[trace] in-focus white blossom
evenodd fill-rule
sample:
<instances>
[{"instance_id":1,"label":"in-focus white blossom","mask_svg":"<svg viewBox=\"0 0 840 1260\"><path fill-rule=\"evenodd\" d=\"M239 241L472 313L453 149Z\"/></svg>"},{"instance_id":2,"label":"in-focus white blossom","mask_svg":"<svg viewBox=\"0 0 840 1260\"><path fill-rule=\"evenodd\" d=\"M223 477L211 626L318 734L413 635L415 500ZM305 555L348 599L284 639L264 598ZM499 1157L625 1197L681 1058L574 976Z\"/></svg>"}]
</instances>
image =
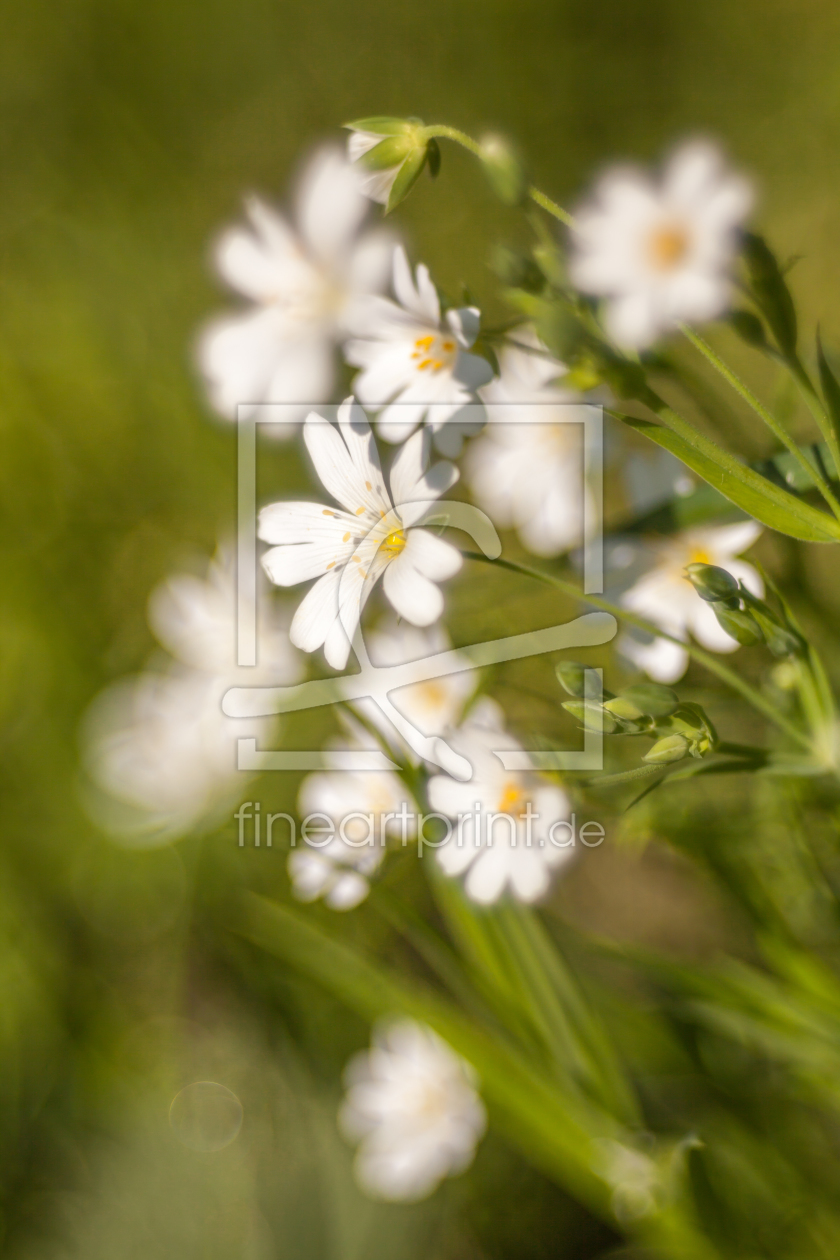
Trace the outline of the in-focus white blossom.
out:
<instances>
[{"instance_id":1,"label":"in-focus white blossom","mask_svg":"<svg viewBox=\"0 0 840 1260\"><path fill-rule=\"evenodd\" d=\"M450 309L442 319L438 293L424 264L417 267L414 278L404 249L400 245L394 249L393 284L397 302L383 297L372 297L361 309L357 336L345 345L346 360L362 369L353 385L362 404L379 412L377 431L387 442L402 442L424 418L436 434L467 404L476 401L476 390L492 378L492 368L486 359L468 352L479 332L480 316L476 307ZM449 454L457 454L457 449L441 446Z\"/></svg>"},{"instance_id":2,"label":"in-focus white blossom","mask_svg":"<svg viewBox=\"0 0 840 1260\"><path fill-rule=\"evenodd\" d=\"M313 652L323 645L327 662L338 670L344 667L365 600L376 581L382 576L384 593L396 612L414 625L430 625L441 616L444 598L436 583L454 575L462 565L461 552L435 534L414 526L431 504L457 480L457 468L443 460L429 468L429 433L419 431L399 450L391 466L388 491L370 426L361 408L349 399L340 408L337 428L313 412L305 421L304 439L319 478L341 507L299 501L274 503L261 511L259 521L259 537L274 546L262 557L270 581L285 587L318 578L295 613L290 630L291 641L305 652Z\"/></svg>"},{"instance_id":3,"label":"in-focus white blossom","mask_svg":"<svg viewBox=\"0 0 840 1260\"><path fill-rule=\"evenodd\" d=\"M680 323L696 323L714 319L726 309L731 295L731 268L738 245L739 231L752 206L752 193L747 180L729 170L719 150L710 143L697 141L683 145L671 158L658 182L636 167L617 167L607 172L597 186L593 200L576 212L572 235L571 280L582 291L606 298L606 327L617 343L629 349L643 350Z\"/></svg>"},{"instance_id":4,"label":"in-focus white blossom","mask_svg":"<svg viewBox=\"0 0 840 1260\"><path fill-rule=\"evenodd\" d=\"M469 445L464 469L476 502L500 528L515 529L523 545L536 556L554 556L584 541L585 510L594 525L594 503L584 478L584 420L587 413L579 395L551 383L566 372L564 365L552 358L531 327L514 330L500 355L500 375L480 391L481 400L488 405L488 423L482 434Z\"/></svg>"},{"instance_id":5,"label":"in-focus white blossom","mask_svg":"<svg viewBox=\"0 0 840 1260\"><path fill-rule=\"evenodd\" d=\"M471 1164L477 1145L486 1130L486 1112L479 1095L474 1069L428 1027L407 1019L376 1031L370 1050L357 1055L344 1071L347 1093L339 1115L339 1124L347 1140L360 1143L354 1165L357 1181L373 1197L395 1201L417 1201L429 1195L445 1177L459 1174Z\"/></svg>"},{"instance_id":6,"label":"in-focus white blossom","mask_svg":"<svg viewBox=\"0 0 840 1260\"><path fill-rule=\"evenodd\" d=\"M387 204L391 189L402 164L400 160L394 166L379 170L368 171L359 166L360 186L364 194L373 201L383 205ZM347 143L347 155L350 163L357 163L364 155L385 140L385 134L352 128Z\"/></svg>"},{"instance_id":7,"label":"in-focus white blossom","mask_svg":"<svg viewBox=\"0 0 840 1260\"><path fill-rule=\"evenodd\" d=\"M478 681L477 670L466 668L457 672L444 674L426 681L396 688L389 693L389 700L422 735L443 737L451 728L457 725ZM370 662L380 669L428 658L451 650L451 641L440 624L424 629L394 620L365 635ZM353 701L353 708L378 730L392 751L416 764L419 758L384 715L381 708L370 698ZM466 667L467 658L460 658Z\"/></svg>"},{"instance_id":8,"label":"in-focus white blossom","mask_svg":"<svg viewBox=\"0 0 840 1260\"><path fill-rule=\"evenodd\" d=\"M325 148L315 152L298 183L294 224L255 197L248 202L249 227L236 227L223 234L216 248L216 264L223 279L253 305L217 321L204 332L199 345L199 360L214 407L225 416L236 419L239 408L251 404L276 403L271 415L286 425L301 421L311 407L330 400L335 380L335 349L355 325L358 302L384 290L388 282L394 237L380 228L364 229L369 203L362 190L360 174L339 150Z\"/></svg>"},{"instance_id":9,"label":"in-focus white blossom","mask_svg":"<svg viewBox=\"0 0 840 1260\"><path fill-rule=\"evenodd\" d=\"M701 599L685 575L685 566L694 562L720 566L727 570L759 598L764 594L763 582L757 570L747 562L736 558L754 543L763 529L757 522L750 520L736 524L694 528L654 544L655 561L652 569L621 596L622 606L652 622L674 637L685 641L690 633L702 646L716 652L728 653L736 650L739 644L722 629L708 603ZM689 659L686 648L661 637L646 643L626 634L619 641L621 652L658 682L670 683L680 679L687 669Z\"/></svg>"},{"instance_id":10,"label":"in-focus white blossom","mask_svg":"<svg viewBox=\"0 0 840 1260\"><path fill-rule=\"evenodd\" d=\"M315 844L302 843L288 857L288 867L293 893L299 900L307 902L321 898L334 910L351 910L367 897L370 887L369 880L383 862L389 836L408 837L412 830L416 808L410 793L396 774L389 771L338 771L315 772L304 779L299 792L298 806L301 819L313 814L325 815L334 825L336 833L330 837L326 822L318 820L316 825L325 829ZM403 814L404 822L385 816Z\"/></svg>"},{"instance_id":11,"label":"in-focus white blossom","mask_svg":"<svg viewBox=\"0 0 840 1260\"><path fill-rule=\"evenodd\" d=\"M222 713L221 700L230 685L287 684L300 680L303 661L290 643L285 621L274 611L265 610L260 624L260 665L255 669L238 669L235 654L235 593L232 558L222 555L212 562L206 580L189 575L175 575L154 591L149 604L149 620L160 641L176 658L148 672L122 680L105 689L92 704L83 727L83 760L97 792L88 799L95 818L109 830L139 844L161 843L211 821L239 796L248 777L237 769L237 738L270 739L276 724L273 719L231 719Z\"/></svg>"},{"instance_id":12,"label":"in-focus white blossom","mask_svg":"<svg viewBox=\"0 0 840 1260\"><path fill-rule=\"evenodd\" d=\"M459 822L448 841L436 850L437 859L447 876L466 874L465 891L472 900L485 904L495 903L508 888L519 901L532 902L547 892L553 872L573 855L568 828L552 826L570 818L571 804L563 790L534 771L506 771L496 751L517 751L521 746L505 731L500 707L486 696L473 708L464 724L448 741L453 749L471 763L474 772L471 781L462 782L443 774L429 779L428 794L431 809ZM488 815L504 815L494 821Z\"/></svg>"}]
</instances>

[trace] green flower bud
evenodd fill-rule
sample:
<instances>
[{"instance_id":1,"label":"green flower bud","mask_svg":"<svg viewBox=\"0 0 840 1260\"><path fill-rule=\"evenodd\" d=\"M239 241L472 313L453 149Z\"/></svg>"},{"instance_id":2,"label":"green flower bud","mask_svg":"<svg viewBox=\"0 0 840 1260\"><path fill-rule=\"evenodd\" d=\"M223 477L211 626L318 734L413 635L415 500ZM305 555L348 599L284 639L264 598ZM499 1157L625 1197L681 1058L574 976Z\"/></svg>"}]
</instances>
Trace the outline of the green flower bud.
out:
<instances>
[{"instance_id":1,"label":"green flower bud","mask_svg":"<svg viewBox=\"0 0 840 1260\"><path fill-rule=\"evenodd\" d=\"M416 146L410 133L387 137L363 154L358 160L359 165L371 171L387 169L401 164Z\"/></svg>"},{"instance_id":2,"label":"green flower bud","mask_svg":"<svg viewBox=\"0 0 840 1260\"><path fill-rule=\"evenodd\" d=\"M572 700L563 703L562 707L580 722L586 729L611 734L616 732L620 727L620 723L600 705L593 701L579 700Z\"/></svg>"},{"instance_id":3,"label":"green flower bud","mask_svg":"<svg viewBox=\"0 0 840 1260\"><path fill-rule=\"evenodd\" d=\"M641 683L625 688L620 694L618 698L635 706L642 714L657 718L663 718L668 716L676 710L680 702L677 693L669 687L654 683Z\"/></svg>"},{"instance_id":4,"label":"green flower bud","mask_svg":"<svg viewBox=\"0 0 840 1260\"><path fill-rule=\"evenodd\" d=\"M683 735L676 734L667 736L656 743L643 758L646 762L654 764L665 764L683 759L689 752L689 742Z\"/></svg>"},{"instance_id":5,"label":"green flower bud","mask_svg":"<svg viewBox=\"0 0 840 1260\"><path fill-rule=\"evenodd\" d=\"M523 167L509 141L500 135L487 135L481 142L480 159L489 182L497 196L505 203L512 206L521 204L527 194L528 183Z\"/></svg>"},{"instance_id":6,"label":"green flower bud","mask_svg":"<svg viewBox=\"0 0 840 1260\"><path fill-rule=\"evenodd\" d=\"M767 606L754 599L749 602L749 610L759 626L765 641L769 649L774 656L783 657L797 654L802 651L803 644L799 636L794 632L781 625Z\"/></svg>"},{"instance_id":7,"label":"green flower bud","mask_svg":"<svg viewBox=\"0 0 840 1260\"><path fill-rule=\"evenodd\" d=\"M603 707L614 716L622 720L634 722L645 717L645 712L625 696L621 695L605 702Z\"/></svg>"},{"instance_id":8,"label":"green flower bud","mask_svg":"<svg viewBox=\"0 0 840 1260\"><path fill-rule=\"evenodd\" d=\"M725 570L717 566L697 562L687 565L685 571L688 578L701 598L708 602L718 602L728 600L738 595L739 589L737 580Z\"/></svg>"},{"instance_id":9,"label":"green flower bud","mask_svg":"<svg viewBox=\"0 0 840 1260\"><path fill-rule=\"evenodd\" d=\"M580 699L602 699L602 694L599 676L595 671L578 662L562 660L556 663L555 670L559 683L568 694ZM602 693L608 697L611 693Z\"/></svg>"},{"instance_id":10,"label":"green flower bud","mask_svg":"<svg viewBox=\"0 0 840 1260\"><path fill-rule=\"evenodd\" d=\"M742 646L755 646L763 642L763 636L760 626L750 612L731 609L720 603L712 603L712 607L719 623L724 630Z\"/></svg>"}]
</instances>

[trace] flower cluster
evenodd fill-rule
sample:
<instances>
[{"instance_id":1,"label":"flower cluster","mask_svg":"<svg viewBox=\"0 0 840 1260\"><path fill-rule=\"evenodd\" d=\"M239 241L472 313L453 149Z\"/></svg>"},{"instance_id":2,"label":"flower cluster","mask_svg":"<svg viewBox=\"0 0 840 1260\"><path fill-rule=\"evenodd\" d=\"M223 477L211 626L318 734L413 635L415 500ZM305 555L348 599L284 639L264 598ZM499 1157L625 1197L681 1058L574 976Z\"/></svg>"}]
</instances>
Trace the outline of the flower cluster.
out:
<instances>
[{"instance_id":1,"label":"flower cluster","mask_svg":"<svg viewBox=\"0 0 840 1260\"><path fill-rule=\"evenodd\" d=\"M573 854L552 835L573 816L573 788L544 773L514 735L467 650L456 651L443 624L446 584L462 570L463 554L444 533L454 507L444 500L459 480L484 521L512 534L525 552L552 559L582 548L601 529L600 497L584 475L582 428L593 398L629 397L649 407L679 436L681 426L647 383L641 355L667 333L726 312L751 190L709 144L693 143L675 153L659 181L626 167L607 173L574 219L553 207L570 227L568 264L551 238L514 265L507 295L519 312L514 321L488 330L474 301L451 304L394 233L370 221L375 203L393 210L425 168L437 173L437 132L414 120L378 118L351 124L347 154L330 147L317 151L304 169L289 214L253 197L247 205L248 224L224 232L214 253L219 274L246 305L204 328L197 355L210 403L224 417L243 420L260 410L288 439L297 433L325 496L271 501L258 514L262 570L275 587L309 586L289 619L265 611L257 670L235 666L234 578L230 559L217 558L205 579L178 576L152 594L149 621L171 662L108 690L93 706L86 728L86 763L98 791L97 815L112 827L160 842L204 825L243 790L234 752L239 735L269 739L272 719L225 718L221 699L232 686L284 687L301 679L303 655L321 651L330 669L344 671L353 651L364 672L441 657L447 669L380 695L350 696L341 751L380 757L373 769L316 771L299 785L299 810L335 823L327 844L293 849L287 868L293 897L347 912L364 902L386 863L391 816L419 801L453 827L435 849L436 879L481 908L540 901ZM350 1064L340 1126L357 1147L356 1176L370 1194L392 1200L417 1200L469 1164L487 1123L474 1069L428 1026L405 1020L378 1029L371 1049ZM795 632L761 604L764 588L756 568L738 557L758 539L762 525L749 518L733 525L701 525L650 542L647 567L618 596L632 628L619 640L624 662L664 684L683 677L693 639L712 652L729 653L748 641L795 645ZM567 661L558 676L573 699L563 706L587 728L654 738L644 773L685 756L700 758L721 746L704 713L661 686L636 683L617 694L590 694L584 668ZM653 1212L657 1193L649 1168L613 1142L608 1181L626 1216ZM515 206L530 192L513 151L498 136L473 147L498 194ZM363 639L362 618L377 583L392 612ZM374 819L380 844L354 844L353 815ZM377 438L394 448L383 462Z\"/></svg>"}]
</instances>

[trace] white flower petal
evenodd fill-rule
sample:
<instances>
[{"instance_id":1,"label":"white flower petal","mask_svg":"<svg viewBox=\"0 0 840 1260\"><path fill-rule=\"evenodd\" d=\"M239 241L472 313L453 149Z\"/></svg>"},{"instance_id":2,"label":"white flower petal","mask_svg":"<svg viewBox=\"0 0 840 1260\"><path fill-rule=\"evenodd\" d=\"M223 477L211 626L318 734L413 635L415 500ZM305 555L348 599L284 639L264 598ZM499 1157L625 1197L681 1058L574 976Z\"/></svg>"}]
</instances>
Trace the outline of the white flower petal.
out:
<instances>
[{"instance_id":1,"label":"white flower petal","mask_svg":"<svg viewBox=\"0 0 840 1260\"><path fill-rule=\"evenodd\" d=\"M414 625L421 626L430 625L442 615L444 604L443 595L437 586L419 572L403 552L386 568L383 580L383 589L394 609Z\"/></svg>"},{"instance_id":2,"label":"white flower petal","mask_svg":"<svg viewBox=\"0 0 840 1260\"><path fill-rule=\"evenodd\" d=\"M425 577L435 581L441 581L451 577L460 570L463 564L463 557L459 550L448 542L425 529L413 528L407 533L406 544L403 556Z\"/></svg>"}]
</instances>

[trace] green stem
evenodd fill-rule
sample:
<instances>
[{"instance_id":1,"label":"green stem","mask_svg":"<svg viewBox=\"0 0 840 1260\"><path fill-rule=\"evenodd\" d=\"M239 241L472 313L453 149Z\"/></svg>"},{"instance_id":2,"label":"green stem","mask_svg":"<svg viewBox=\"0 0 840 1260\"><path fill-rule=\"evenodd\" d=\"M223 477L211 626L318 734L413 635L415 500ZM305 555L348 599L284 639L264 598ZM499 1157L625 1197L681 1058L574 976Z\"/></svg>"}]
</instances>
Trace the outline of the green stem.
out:
<instances>
[{"instance_id":1,"label":"green stem","mask_svg":"<svg viewBox=\"0 0 840 1260\"><path fill-rule=\"evenodd\" d=\"M682 641L654 624L596 595L584 593L573 583L535 568L500 558L492 559L480 553L464 551L465 557L534 578L594 607L598 608L658 638L663 638L679 645L694 659L703 665L739 694L750 704L794 740L809 751L813 751L809 737L794 725L765 697L748 683L737 673L721 663L717 657L692 643Z\"/></svg>"},{"instance_id":2,"label":"green stem","mask_svg":"<svg viewBox=\"0 0 840 1260\"><path fill-rule=\"evenodd\" d=\"M467 134L455 128L445 125L434 125L425 128L425 134L427 138L444 138L460 145L480 159L483 157L482 146ZM528 189L528 196L538 205L562 223L570 227L574 227L574 220L572 216L543 192L532 184Z\"/></svg>"},{"instance_id":3,"label":"green stem","mask_svg":"<svg viewBox=\"0 0 840 1260\"><path fill-rule=\"evenodd\" d=\"M785 446L806 474L815 484L837 518L840 519L840 503L832 492L828 484L819 472L810 462L790 435L737 375L716 353L702 337L685 324L679 324L681 332L750 407Z\"/></svg>"}]
</instances>

